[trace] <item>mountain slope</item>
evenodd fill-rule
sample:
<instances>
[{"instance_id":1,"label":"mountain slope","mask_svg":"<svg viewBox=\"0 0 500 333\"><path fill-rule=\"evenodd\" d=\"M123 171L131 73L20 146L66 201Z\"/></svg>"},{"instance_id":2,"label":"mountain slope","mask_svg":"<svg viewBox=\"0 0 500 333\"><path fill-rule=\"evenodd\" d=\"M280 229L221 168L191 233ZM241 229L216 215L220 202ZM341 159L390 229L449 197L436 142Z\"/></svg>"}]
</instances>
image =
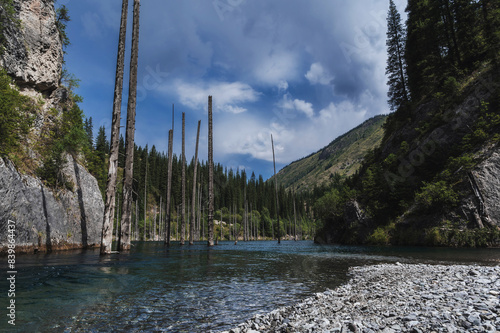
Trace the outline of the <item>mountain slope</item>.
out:
<instances>
[{"instance_id":1,"label":"mountain slope","mask_svg":"<svg viewBox=\"0 0 500 333\"><path fill-rule=\"evenodd\" d=\"M319 151L292 163L281 170L277 175L279 183L288 189L292 189L298 191L307 191L312 190L315 186L319 186L327 184L333 175L337 173L341 176L349 176L355 173L360 167L364 157L368 151L380 145L384 132L382 126L388 116L380 115L367 120L362 124L332 141L331 143Z\"/></svg>"}]
</instances>

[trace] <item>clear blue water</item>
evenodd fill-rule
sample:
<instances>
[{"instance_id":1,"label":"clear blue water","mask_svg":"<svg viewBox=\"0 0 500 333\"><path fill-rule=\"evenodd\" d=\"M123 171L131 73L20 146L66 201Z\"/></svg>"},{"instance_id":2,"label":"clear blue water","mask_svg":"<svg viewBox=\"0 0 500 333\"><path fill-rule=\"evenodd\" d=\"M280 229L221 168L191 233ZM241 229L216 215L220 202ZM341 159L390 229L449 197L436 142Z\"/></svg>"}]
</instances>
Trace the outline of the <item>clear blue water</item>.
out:
<instances>
[{"instance_id":1,"label":"clear blue water","mask_svg":"<svg viewBox=\"0 0 500 333\"><path fill-rule=\"evenodd\" d=\"M131 252L100 257L98 250L62 252L47 254L17 256L16 307L16 328L9 326L3 309L0 321L0 331L35 332L202 332L228 329L259 313L268 312L278 307L295 303L313 293L338 286L348 279L347 270L352 266L391 262L458 263L500 264L500 249L456 249L373 247L318 245L308 241L284 241L279 245L273 241L258 242L223 242L210 249L204 243L182 247L175 243L168 249L160 242L136 242ZM5 278L0 281L1 307L6 310L8 285ZM0 258L2 271L6 273L6 258Z\"/></svg>"}]
</instances>

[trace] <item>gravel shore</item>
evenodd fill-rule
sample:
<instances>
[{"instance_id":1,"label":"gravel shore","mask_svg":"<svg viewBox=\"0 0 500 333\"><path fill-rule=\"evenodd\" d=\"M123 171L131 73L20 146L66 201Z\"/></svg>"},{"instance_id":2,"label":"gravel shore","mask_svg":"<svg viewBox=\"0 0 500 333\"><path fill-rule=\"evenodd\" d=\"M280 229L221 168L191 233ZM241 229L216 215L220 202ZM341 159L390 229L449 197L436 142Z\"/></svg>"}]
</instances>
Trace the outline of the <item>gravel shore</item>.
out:
<instances>
[{"instance_id":1,"label":"gravel shore","mask_svg":"<svg viewBox=\"0 0 500 333\"><path fill-rule=\"evenodd\" d=\"M350 269L351 280L346 284L335 289L316 294L295 305L281 308L264 315L258 315L226 333L287 332L466 332L500 332L500 266L423 265L397 264L356 267Z\"/></svg>"}]
</instances>

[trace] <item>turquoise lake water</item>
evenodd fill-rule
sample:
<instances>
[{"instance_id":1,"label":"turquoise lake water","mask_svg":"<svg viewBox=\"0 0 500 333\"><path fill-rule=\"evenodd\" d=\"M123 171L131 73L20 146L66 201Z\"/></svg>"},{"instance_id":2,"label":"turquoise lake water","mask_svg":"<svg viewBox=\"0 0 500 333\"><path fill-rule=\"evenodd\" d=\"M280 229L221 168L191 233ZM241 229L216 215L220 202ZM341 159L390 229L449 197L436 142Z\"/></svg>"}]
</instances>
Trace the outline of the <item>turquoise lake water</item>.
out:
<instances>
[{"instance_id":1,"label":"turquoise lake water","mask_svg":"<svg viewBox=\"0 0 500 333\"><path fill-rule=\"evenodd\" d=\"M1 297L2 318L0 324L0 331L15 332L201 332L229 329L257 314L268 312L278 307L295 303L313 293L336 287L348 280L348 269L352 266L392 262L450 264L454 263L495 265L500 263L500 249L456 249L319 245L309 241L282 241L280 245L275 241L253 242L223 242L209 249L205 242L180 247L175 241L170 248L165 248L161 242L136 242L131 252L100 257L98 250L76 251L16 256L16 327L9 326L6 315L8 297ZM0 283L0 292L6 296L9 288L5 277ZM7 258L0 256L2 272L7 273Z\"/></svg>"}]
</instances>

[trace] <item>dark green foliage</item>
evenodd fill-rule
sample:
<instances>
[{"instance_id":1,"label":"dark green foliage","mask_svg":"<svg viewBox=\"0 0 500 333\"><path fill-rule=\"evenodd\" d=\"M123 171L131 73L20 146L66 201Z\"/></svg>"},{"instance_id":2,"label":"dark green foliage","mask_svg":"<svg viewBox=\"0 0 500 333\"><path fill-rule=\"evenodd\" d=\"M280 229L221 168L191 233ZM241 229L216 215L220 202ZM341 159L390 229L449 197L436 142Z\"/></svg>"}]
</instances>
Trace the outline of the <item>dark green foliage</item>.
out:
<instances>
[{"instance_id":1,"label":"dark green foliage","mask_svg":"<svg viewBox=\"0 0 500 333\"><path fill-rule=\"evenodd\" d=\"M13 5L13 0L0 0L0 56L4 52L5 38L4 34L5 26L11 24L17 27L21 26L20 25L20 20L16 18L16 14L15 9Z\"/></svg>"},{"instance_id":2,"label":"dark green foliage","mask_svg":"<svg viewBox=\"0 0 500 333\"><path fill-rule=\"evenodd\" d=\"M3 69L0 69L0 156L6 156L18 150L20 144L20 140L27 135L33 118L36 107L31 99L22 95L15 89L11 88L12 80Z\"/></svg>"},{"instance_id":3,"label":"dark green foliage","mask_svg":"<svg viewBox=\"0 0 500 333\"><path fill-rule=\"evenodd\" d=\"M481 63L490 61L497 62L500 48L500 6L497 1L485 0L481 1L461 0L409 0L406 10L408 14L406 52L405 57L407 64L408 81L412 99L418 101L435 93L442 92L448 95L451 91L456 90L457 86L455 81L464 78L478 68Z\"/></svg>"},{"instance_id":4,"label":"dark green foliage","mask_svg":"<svg viewBox=\"0 0 500 333\"><path fill-rule=\"evenodd\" d=\"M63 47L66 47L70 45L70 41L66 31L67 25L67 24L70 20L69 12L68 11L65 5L61 5L56 11L56 25L60 35L61 40Z\"/></svg>"},{"instance_id":5,"label":"dark green foliage","mask_svg":"<svg viewBox=\"0 0 500 333\"><path fill-rule=\"evenodd\" d=\"M64 107L61 114L54 110L55 121L50 127L46 128L41 141L41 151L43 159L43 165L38 169L37 173L47 185L54 187L65 186L71 188L71 184L67 183L63 175L62 171L66 163L63 153L67 153L76 158L79 153L89 148L87 135L84 128L83 113L77 104L72 102L69 108Z\"/></svg>"},{"instance_id":6,"label":"dark green foliage","mask_svg":"<svg viewBox=\"0 0 500 333\"><path fill-rule=\"evenodd\" d=\"M439 181L432 183L425 183L420 192L416 194L415 199L417 203L427 211L438 210L443 210L451 206L455 206L458 202L458 195L447 182L443 181Z\"/></svg>"},{"instance_id":7,"label":"dark green foliage","mask_svg":"<svg viewBox=\"0 0 500 333\"><path fill-rule=\"evenodd\" d=\"M393 1L391 0L390 5L387 22L388 26L387 39L388 57L386 71L386 75L388 75L388 80L389 92L388 90L389 104L392 111L396 110L402 106L406 106L409 101L407 86L406 65L404 57L405 40L405 34L401 22L401 18Z\"/></svg>"},{"instance_id":8,"label":"dark green foliage","mask_svg":"<svg viewBox=\"0 0 500 333\"><path fill-rule=\"evenodd\" d=\"M85 118L84 125L84 130L85 130L88 142L88 146L91 147L93 146L93 130L92 117L88 118Z\"/></svg>"}]
</instances>

